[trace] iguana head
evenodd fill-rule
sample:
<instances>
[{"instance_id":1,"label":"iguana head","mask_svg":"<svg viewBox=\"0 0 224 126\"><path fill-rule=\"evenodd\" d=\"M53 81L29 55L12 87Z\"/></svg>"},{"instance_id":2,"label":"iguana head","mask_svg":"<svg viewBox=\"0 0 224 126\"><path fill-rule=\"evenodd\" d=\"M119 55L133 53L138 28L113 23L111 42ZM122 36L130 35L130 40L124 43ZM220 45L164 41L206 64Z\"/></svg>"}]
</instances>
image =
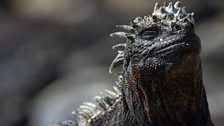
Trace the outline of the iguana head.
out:
<instances>
[{"instance_id":1,"label":"iguana head","mask_svg":"<svg viewBox=\"0 0 224 126\"><path fill-rule=\"evenodd\" d=\"M156 3L152 15L146 16L144 18L138 17L132 22L128 25L118 25L117 27L123 28L129 32L120 32L112 33L111 36L117 36L122 37L127 39L126 43L114 45L113 48L119 48L125 50L118 51L118 55L112 63L110 67L110 71L112 74L113 69L120 65L124 64L126 61L126 68L129 62L144 62L148 59L153 58L159 60L162 62L166 62L169 66L173 66L178 65L185 62L191 56L192 58L199 55L201 49L200 42L199 38L197 36L194 31L194 19L193 17L194 13L187 13L185 7L180 7L180 2L176 2L173 6L171 2L167 6L165 2L163 7Z\"/></svg>"}]
</instances>

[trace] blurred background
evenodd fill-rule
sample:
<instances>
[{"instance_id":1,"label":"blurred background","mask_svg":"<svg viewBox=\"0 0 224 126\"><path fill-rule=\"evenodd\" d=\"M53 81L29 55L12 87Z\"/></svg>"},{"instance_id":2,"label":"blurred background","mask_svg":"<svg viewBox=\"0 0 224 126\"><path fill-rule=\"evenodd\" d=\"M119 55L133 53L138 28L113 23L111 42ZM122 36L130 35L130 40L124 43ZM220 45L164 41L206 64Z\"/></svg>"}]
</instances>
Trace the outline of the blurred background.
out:
<instances>
[{"instance_id":1,"label":"blurred background","mask_svg":"<svg viewBox=\"0 0 224 126\"><path fill-rule=\"evenodd\" d=\"M104 89L111 89L116 79L113 75L109 75L108 70L109 65L117 53L111 50L111 46L122 40L109 37L109 33L116 31L115 24L127 24L137 16L142 16L150 14L156 1L162 3L162 0L64 0L0 0L0 126L44 126L68 119L73 119L70 113L85 101L93 101L93 97ZM221 0L188 0L181 3L187 7L188 12L194 11L196 20L196 32L201 38L203 50L201 55L203 62L203 69L204 83L207 91L208 99L213 120L216 126L224 126L224 41L224 2Z\"/></svg>"}]
</instances>

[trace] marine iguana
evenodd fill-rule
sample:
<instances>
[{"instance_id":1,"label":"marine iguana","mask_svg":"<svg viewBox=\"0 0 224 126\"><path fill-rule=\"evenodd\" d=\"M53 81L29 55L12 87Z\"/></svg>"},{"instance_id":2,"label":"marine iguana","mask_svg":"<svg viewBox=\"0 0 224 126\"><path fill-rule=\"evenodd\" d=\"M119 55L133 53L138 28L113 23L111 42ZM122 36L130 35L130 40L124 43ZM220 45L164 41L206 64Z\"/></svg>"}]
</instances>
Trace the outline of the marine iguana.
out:
<instances>
[{"instance_id":1,"label":"marine iguana","mask_svg":"<svg viewBox=\"0 0 224 126\"><path fill-rule=\"evenodd\" d=\"M146 16L142 18L138 17L128 25L118 25L117 27L122 28L128 32L120 32L112 33L111 36L117 36L126 39L126 43L118 44L112 47L118 49L119 49L118 54L112 63L109 69L110 74L115 71L113 70L121 65L121 71L115 73L118 77L118 81L116 86L114 86L114 91L105 90L100 96L96 96L95 98L98 103L98 105L91 103L85 103L72 113L79 117L79 120L59 123L58 125L69 126L154 126L213 126L211 119L207 101L206 93L203 85L200 55L201 47L200 40L194 30L194 13L187 13L185 7L180 7L180 2L176 2L174 5L171 3L161 6L156 2L152 15Z\"/></svg>"}]
</instances>

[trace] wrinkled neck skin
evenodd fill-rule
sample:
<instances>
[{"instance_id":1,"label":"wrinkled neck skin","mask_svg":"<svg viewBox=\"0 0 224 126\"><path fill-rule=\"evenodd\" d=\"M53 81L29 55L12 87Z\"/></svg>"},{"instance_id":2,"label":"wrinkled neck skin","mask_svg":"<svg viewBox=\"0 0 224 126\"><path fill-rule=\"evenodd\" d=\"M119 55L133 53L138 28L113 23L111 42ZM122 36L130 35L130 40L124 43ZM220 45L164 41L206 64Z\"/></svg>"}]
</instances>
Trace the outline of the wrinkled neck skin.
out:
<instances>
[{"instance_id":1,"label":"wrinkled neck skin","mask_svg":"<svg viewBox=\"0 0 224 126\"><path fill-rule=\"evenodd\" d=\"M159 59L154 58L150 58L144 61L140 60L133 62L126 63L126 65L123 82L123 93L125 100L124 107L128 108L128 112L124 112L130 117L127 117L127 122L134 122L138 125L157 126L214 126L211 122L210 115L207 102L206 94L203 85L202 78L202 74L200 61L200 57L188 56L183 64L177 64L170 66L167 62L163 62ZM149 66L155 65L153 68ZM129 59L130 61L133 59ZM159 61L160 65L158 65Z\"/></svg>"}]
</instances>

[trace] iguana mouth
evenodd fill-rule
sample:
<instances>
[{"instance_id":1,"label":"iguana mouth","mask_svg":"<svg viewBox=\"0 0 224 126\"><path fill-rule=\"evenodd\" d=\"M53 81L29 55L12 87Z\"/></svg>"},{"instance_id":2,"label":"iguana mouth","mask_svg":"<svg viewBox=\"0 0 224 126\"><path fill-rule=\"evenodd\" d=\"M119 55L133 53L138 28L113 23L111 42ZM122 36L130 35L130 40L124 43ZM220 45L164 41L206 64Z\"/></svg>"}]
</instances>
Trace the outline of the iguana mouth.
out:
<instances>
[{"instance_id":1,"label":"iguana mouth","mask_svg":"<svg viewBox=\"0 0 224 126\"><path fill-rule=\"evenodd\" d=\"M146 59L150 57L165 57L169 55L173 55L181 51L182 50L186 49L189 45L188 43L184 41L180 41L180 39L170 39L166 40L160 40L164 42L156 43L155 43L150 46L144 51L143 51L141 55L147 54L146 55Z\"/></svg>"},{"instance_id":2,"label":"iguana mouth","mask_svg":"<svg viewBox=\"0 0 224 126\"><path fill-rule=\"evenodd\" d=\"M184 42L180 42L182 43L178 43L163 47L158 49L155 53L157 55L161 56L165 56L170 54L174 54L172 53L174 52L181 49L182 48L186 45L188 45Z\"/></svg>"}]
</instances>

